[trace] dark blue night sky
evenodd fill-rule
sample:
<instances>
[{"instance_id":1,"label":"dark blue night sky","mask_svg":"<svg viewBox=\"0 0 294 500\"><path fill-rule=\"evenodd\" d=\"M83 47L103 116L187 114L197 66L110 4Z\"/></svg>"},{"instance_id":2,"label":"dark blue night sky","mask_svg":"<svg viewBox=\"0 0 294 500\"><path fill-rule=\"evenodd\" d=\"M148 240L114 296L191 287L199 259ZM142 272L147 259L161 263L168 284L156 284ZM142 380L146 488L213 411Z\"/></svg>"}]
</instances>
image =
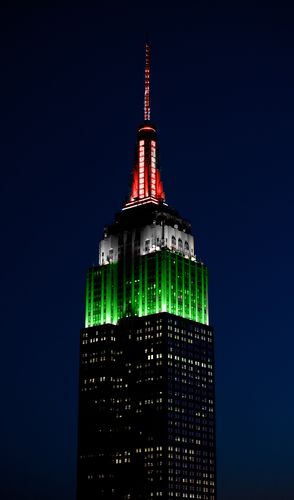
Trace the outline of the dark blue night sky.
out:
<instances>
[{"instance_id":1,"label":"dark blue night sky","mask_svg":"<svg viewBox=\"0 0 294 500\"><path fill-rule=\"evenodd\" d=\"M193 223L199 256L207 263L210 274L210 317L216 331L217 385L217 435L219 500L294 500L293 296L294 270L293 202L294 126L294 9L276 1L277 7L218 7L208 7L206 2L189 2L176 9L161 1L154 3L97 2L97 7L60 7L2 7L0 15L1 249L2 274L1 325L1 410L0 499L5 500L74 500L76 456L79 328L83 325L85 272L97 259L97 248L104 226L120 208L129 189L137 127L143 116L144 44L147 30L151 44L152 118L158 127L162 177L168 201Z\"/></svg>"}]
</instances>

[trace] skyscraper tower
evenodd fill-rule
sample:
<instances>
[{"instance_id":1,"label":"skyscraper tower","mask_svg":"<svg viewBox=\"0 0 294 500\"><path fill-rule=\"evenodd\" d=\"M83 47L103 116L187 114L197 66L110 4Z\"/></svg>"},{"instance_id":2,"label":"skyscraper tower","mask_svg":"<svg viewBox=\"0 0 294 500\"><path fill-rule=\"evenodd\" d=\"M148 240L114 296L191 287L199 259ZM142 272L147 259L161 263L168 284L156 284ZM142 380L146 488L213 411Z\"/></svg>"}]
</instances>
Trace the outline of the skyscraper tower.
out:
<instances>
[{"instance_id":1,"label":"skyscraper tower","mask_svg":"<svg viewBox=\"0 0 294 500\"><path fill-rule=\"evenodd\" d=\"M215 413L213 328L209 325L207 268L196 256L191 225L166 203L158 162L156 129L150 118L150 48L146 43L144 121L138 130L136 155L130 196L112 224L106 227L99 248L99 265L90 268L87 274L85 328L81 329L77 499L82 500L115 499L128 500L183 499L216 500Z\"/></svg>"}]
</instances>

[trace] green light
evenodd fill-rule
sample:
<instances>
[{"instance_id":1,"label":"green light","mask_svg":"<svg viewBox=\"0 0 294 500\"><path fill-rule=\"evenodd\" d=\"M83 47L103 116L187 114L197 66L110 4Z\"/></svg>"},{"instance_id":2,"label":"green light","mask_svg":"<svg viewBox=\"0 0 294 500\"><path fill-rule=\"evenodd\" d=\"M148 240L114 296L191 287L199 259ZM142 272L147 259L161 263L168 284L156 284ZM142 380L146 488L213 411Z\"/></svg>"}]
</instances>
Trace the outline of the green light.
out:
<instances>
[{"instance_id":1,"label":"green light","mask_svg":"<svg viewBox=\"0 0 294 500\"><path fill-rule=\"evenodd\" d=\"M124 259L120 262L92 268L88 271L86 286L86 327L107 323L116 324L121 318L129 316L142 316L149 315L164 311L208 325L208 283L207 268L201 263L187 259L183 256L166 249L160 251L128 259Z\"/></svg>"}]
</instances>

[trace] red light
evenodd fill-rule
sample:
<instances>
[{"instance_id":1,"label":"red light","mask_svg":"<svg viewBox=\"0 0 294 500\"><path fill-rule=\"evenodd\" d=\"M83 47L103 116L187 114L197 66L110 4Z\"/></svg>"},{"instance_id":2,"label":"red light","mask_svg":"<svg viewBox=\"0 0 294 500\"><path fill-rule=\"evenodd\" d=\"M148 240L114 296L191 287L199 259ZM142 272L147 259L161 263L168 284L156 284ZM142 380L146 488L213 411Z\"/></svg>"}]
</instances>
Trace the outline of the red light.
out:
<instances>
[{"instance_id":1,"label":"red light","mask_svg":"<svg viewBox=\"0 0 294 500\"><path fill-rule=\"evenodd\" d=\"M154 128L150 126L145 126L141 128L140 127L139 132L145 130L150 130L155 132L155 128Z\"/></svg>"}]
</instances>

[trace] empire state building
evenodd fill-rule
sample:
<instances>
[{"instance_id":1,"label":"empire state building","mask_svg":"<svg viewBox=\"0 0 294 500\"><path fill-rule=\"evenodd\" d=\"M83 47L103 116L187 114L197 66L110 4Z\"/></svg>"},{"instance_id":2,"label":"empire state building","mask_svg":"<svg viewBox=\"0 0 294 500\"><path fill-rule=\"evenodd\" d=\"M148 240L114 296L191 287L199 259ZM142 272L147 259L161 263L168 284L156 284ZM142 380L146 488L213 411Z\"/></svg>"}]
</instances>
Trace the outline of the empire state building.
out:
<instances>
[{"instance_id":1,"label":"empire state building","mask_svg":"<svg viewBox=\"0 0 294 500\"><path fill-rule=\"evenodd\" d=\"M137 143L131 191L127 201L112 223L106 227L99 248L99 262L87 271L86 290L85 325L80 334L80 360L77 500L119 499L124 500L186 499L216 500L215 399L214 376L214 333L209 321L207 267L198 259L191 224L167 204L159 169L156 129L150 118L150 48L146 43L144 119L137 132Z\"/></svg>"}]
</instances>

